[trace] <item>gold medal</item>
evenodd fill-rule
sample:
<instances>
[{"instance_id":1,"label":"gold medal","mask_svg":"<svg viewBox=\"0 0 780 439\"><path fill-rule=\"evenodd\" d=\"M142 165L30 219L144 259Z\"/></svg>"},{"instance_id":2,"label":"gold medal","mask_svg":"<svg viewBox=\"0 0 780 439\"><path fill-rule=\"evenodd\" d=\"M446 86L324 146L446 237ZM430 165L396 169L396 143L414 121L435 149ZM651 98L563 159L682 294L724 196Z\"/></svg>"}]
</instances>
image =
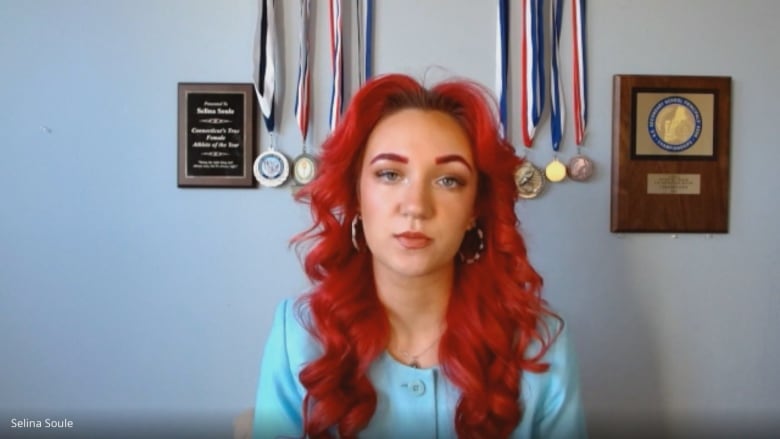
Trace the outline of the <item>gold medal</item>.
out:
<instances>
[{"instance_id":1,"label":"gold medal","mask_svg":"<svg viewBox=\"0 0 780 439\"><path fill-rule=\"evenodd\" d=\"M566 178L567 170L565 165L556 158L545 167L545 174L548 180L552 182L558 182L562 181Z\"/></svg>"},{"instance_id":2,"label":"gold medal","mask_svg":"<svg viewBox=\"0 0 780 439\"><path fill-rule=\"evenodd\" d=\"M525 199L529 199L536 198L541 192L544 186L544 179L541 170L532 164L529 160L525 159L520 167L515 172L515 180L518 196Z\"/></svg>"},{"instance_id":3,"label":"gold medal","mask_svg":"<svg viewBox=\"0 0 780 439\"><path fill-rule=\"evenodd\" d=\"M570 159L568 163L567 169L569 177L573 180L582 182L588 180L593 175L594 169L594 162L586 156L578 154Z\"/></svg>"}]
</instances>

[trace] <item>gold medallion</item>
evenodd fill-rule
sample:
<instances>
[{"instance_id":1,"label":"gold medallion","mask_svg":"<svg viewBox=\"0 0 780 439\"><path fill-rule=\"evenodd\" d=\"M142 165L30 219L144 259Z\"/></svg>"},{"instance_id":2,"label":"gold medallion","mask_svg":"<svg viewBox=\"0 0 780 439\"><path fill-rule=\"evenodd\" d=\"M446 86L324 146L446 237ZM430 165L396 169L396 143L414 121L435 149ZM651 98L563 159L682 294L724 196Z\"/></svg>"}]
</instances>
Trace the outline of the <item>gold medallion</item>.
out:
<instances>
[{"instance_id":1,"label":"gold medallion","mask_svg":"<svg viewBox=\"0 0 780 439\"><path fill-rule=\"evenodd\" d=\"M548 164L545 169L545 174L548 180L552 182L558 182L563 181L566 177L567 172L566 167L556 156L553 161Z\"/></svg>"},{"instance_id":2,"label":"gold medallion","mask_svg":"<svg viewBox=\"0 0 780 439\"><path fill-rule=\"evenodd\" d=\"M544 186L544 178L540 169L533 165L529 160L525 159L520 167L515 172L515 180L518 196L525 199L529 199L536 198L541 192Z\"/></svg>"}]
</instances>

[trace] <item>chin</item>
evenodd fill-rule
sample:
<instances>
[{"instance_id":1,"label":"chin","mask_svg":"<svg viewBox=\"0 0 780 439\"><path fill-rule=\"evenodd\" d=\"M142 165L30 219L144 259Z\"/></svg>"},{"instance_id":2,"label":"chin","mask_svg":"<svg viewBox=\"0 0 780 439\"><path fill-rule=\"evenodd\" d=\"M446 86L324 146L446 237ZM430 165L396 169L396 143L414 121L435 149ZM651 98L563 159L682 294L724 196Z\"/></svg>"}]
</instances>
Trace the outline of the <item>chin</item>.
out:
<instances>
[{"instance_id":1,"label":"chin","mask_svg":"<svg viewBox=\"0 0 780 439\"><path fill-rule=\"evenodd\" d=\"M436 273L448 269L449 264L436 264L429 260L424 261L417 258L408 257L401 261L395 261L391 264L387 264L386 266L398 275L408 277L420 277Z\"/></svg>"}]
</instances>

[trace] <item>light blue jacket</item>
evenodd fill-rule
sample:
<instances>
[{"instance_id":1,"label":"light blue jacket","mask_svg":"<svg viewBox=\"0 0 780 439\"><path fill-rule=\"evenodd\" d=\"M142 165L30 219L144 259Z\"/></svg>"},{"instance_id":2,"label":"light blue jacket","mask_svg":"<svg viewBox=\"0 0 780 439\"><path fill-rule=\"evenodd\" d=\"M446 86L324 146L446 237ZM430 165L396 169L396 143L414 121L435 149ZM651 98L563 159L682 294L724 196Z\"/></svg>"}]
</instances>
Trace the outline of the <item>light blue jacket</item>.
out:
<instances>
[{"instance_id":1,"label":"light blue jacket","mask_svg":"<svg viewBox=\"0 0 780 439\"><path fill-rule=\"evenodd\" d=\"M377 392L377 406L371 421L359 436L366 439L399 438L432 439L455 439L454 414L460 392L443 374L439 368L417 369L402 364L385 352L370 366L369 377ZM290 438L302 437L302 401L306 391L297 377L300 371L307 363L321 356L321 348L297 319L293 300L287 299L278 306L262 360L253 426L253 439ZM521 422L513 433L512 438L585 438L586 434L575 355L564 329L543 358L551 366L547 372L540 374L523 372L520 396L525 403L525 411Z\"/></svg>"}]
</instances>

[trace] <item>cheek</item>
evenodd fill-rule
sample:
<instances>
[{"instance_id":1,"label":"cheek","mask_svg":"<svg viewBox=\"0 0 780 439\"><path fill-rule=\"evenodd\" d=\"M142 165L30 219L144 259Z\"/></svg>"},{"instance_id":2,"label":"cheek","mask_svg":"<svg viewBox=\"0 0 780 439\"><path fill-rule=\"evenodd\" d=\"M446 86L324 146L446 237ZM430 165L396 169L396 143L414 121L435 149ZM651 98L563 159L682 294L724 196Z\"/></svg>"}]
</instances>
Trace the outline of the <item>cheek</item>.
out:
<instances>
[{"instance_id":1,"label":"cheek","mask_svg":"<svg viewBox=\"0 0 780 439\"><path fill-rule=\"evenodd\" d=\"M367 230L373 229L389 215L391 203L385 190L383 192L379 186L370 182L361 181L359 196L359 209L364 225Z\"/></svg>"},{"instance_id":2,"label":"cheek","mask_svg":"<svg viewBox=\"0 0 780 439\"><path fill-rule=\"evenodd\" d=\"M451 200L449 204L450 215L454 222L456 222L461 225L464 231L469 228L475 215L476 195L476 190L473 189L461 194L462 196L455 200Z\"/></svg>"}]
</instances>

